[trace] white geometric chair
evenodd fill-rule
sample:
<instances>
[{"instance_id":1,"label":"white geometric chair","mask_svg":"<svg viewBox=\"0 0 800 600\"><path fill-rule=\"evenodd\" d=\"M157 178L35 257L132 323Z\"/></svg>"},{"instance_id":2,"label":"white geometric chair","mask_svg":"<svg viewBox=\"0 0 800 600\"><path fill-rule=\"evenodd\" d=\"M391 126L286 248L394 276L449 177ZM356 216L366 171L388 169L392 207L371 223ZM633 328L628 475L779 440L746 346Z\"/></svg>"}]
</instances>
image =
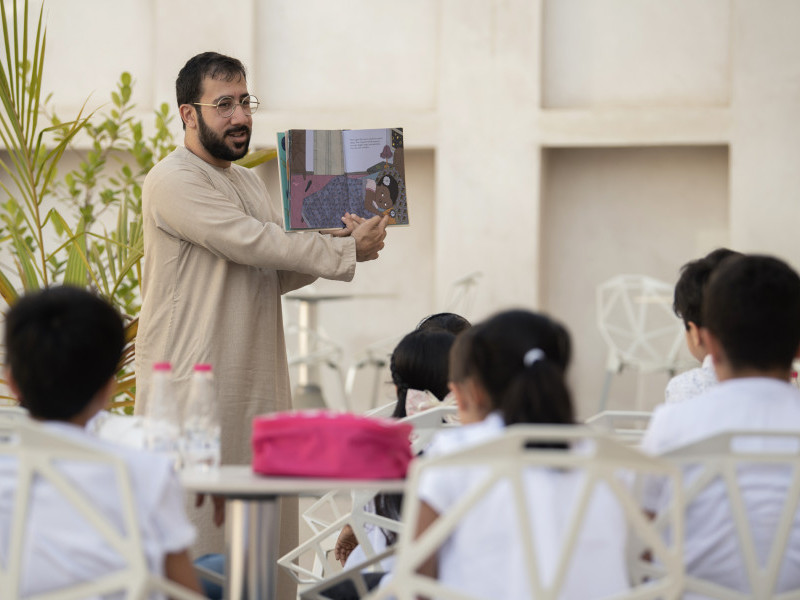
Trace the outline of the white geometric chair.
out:
<instances>
[{"instance_id":1,"label":"white geometric chair","mask_svg":"<svg viewBox=\"0 0 800 600\"><path fill-rule=\"evenodd\" d=\"M8 544L5 548L0 546L0 587L3 599L15 600L20 597L21 572L27 533L26 528L34 486L50 486L55 489L63 504L72 506L85 520L124 561L123 567L94 580L77 583L68 587L33 596L25 596L26 600L76 600L108 594L125 594L125 598L145 599L150 592L161 592L179 600L204 600L202 596L162 577L149 572L139 528L134 500L125 463L120 458L101 453L92 448L49 432L36 422L18 419L1 419L0 424L0 460L7 465L15 464L17 474L11 514L4 515L3 521L8 524L7 536ZM56 462L73 461L80 463L105 465L118 486L123 530L94 505L91 498L57 467Z\"/></svg>"},{"instance_id":2,"label":"white geometric chair","mask_svg":"<svg viewBox=\"0 0 800 600\"><path fill-rule=\"evenodd\" d=\"M367 597L373 600L392 598L410 600L422 596L440 599L479 600L475 596L446 587L439 581L418 573L419 566L446 542L472 508L500 485L510 485L508 511L516 515L520 531L533 531L533 536L522 536L524 574L535 600L555 600L560 597L581 531L582 522L600 491L617 503L624 517L629 535L640 542L629 546L650 548L654 561L647 582L633 581L630 588L613 595L613 599L679 598L682 588L683 515L679 510L681 489L678 469L664 461L648 456L603 434L584 427L512 426L500 437L449 455L415 461L410 472L403 518L407 525L417 522L421 502L413 495L422 474L429 469L454 469L465 467L481 469L487 474L415 540L406 535L400 538L391 581ZM545 569L534 538L539 535L532 525L536 520L529 512L524 491L527 477L544 469L551 473L571 471L582 474L573 505L574 509L562 537L560 553L555 546L547 558L555 560ZM631 477L644 474L655 474L667 478L676 488L676 500L669 511L674 534L670 541L663 540L654 524L644 515L634 494ZM555 444L572 445L580 451L554 447Z\"/></svg>"},{"instance_id":3,"label":"white geometric chair","mask_svg":"<svg viewBox=\"0 0 800 600\"><path fill-rule=\"evenodd\" d=\"M0 419L14 419L16 420L20 419L27 420L29 417L29 413L26 409L16 405L0 405Z\"/></svg>"},{"instance_id":4,"label":"white geometric chair","mask_svg":"<svg viewBox=\"0 0 800 600\"><path fill-rule=\"evenodd\" d=\"M730 535L735 537L740 552L741 568L735 570L736 576L743 575L751 591L744 593L692 575L692 565L687 565L686 591L719 600L778 599L800 599L800 587L779 593L776 588L783 561L786 556L797 556L800 548L800 433L753 431L742 430L718 434L663 454L662 458L678 466L683 472L683 510L688 510L699 501L712 504L708 510L718 514L727 508L728 512L720 517L731 528ZM753 490L772 494L771 500L759 496L757 520L761 524L755 530L746 509L753 506ZM758 552L753 538L757 533L771 541L768 553ZM668 527L668 519L659 514L655 523L662 529ZM764 518L774 519L772 527L765 529ZM687 541L695 532L688 529ZM792 551L786 552L791 541ZM718 531L717 536L726 535Z\"/></svg>"},{"instance_id":5,"label":"white geometric chair","mask_svg":"<svg viewBox=\"0 0 800 600\"><path fill-rule=\"evenodd\" d=\"M672 309L673 286L669 284L644 275L617 275L597 286L596 294L596 309L597 327L607 346L608 353L605 378L600 401L599 412L606 410L612 377L628 367L637 370L637 391L636 406L641 409L643 386L642 373L666 372L673 376L679 368L679 353L685 342L685 331L682 321L676 317Z\"/></svg>"},{"instance_id":6,"label":"white geometric chair","mask_svg":"<svg viewBox=\"0 0 800 600\"><path fill-rule=\"evenodd\" d=\"M341 571L340 564L331 558L331 552L343 527L347 524L352 528L372 570L380 570L381 564L371 561L379 552L374 548L369 538L370 529L377 527L394 532L400 537L403 530L402 522L375 514L373 500L378 493L378 489L370 491L352 492L350 510L344 513L340 507L341 498L339 494L331 492L323 496L303 513L302 517L313 533L311 537L278 560L278 564L285 569L298 584L305 586L329 579ZM456 425L446 421L457 413L457 407L448 405L435 407L400 420L413 426L411 437L412 454L416 455L426 447L439 429ZM313 563L311 569L301 566L308 554L313 554ZM366 564L358 568L366 568Z\"/></svg>"},{"instance_id":7,"label":"white geometric chair","mask_svg":"<svg viewBox=\"0 0 800 600\"><path fill-rule=\"evenodd\" d=\"M645 431L652 416L652 412L644 411L606 410L590 417L585 420L585 424L596 429L607 433L621 442L632 445L638 445Z\"/></svg>"}]
</instances>

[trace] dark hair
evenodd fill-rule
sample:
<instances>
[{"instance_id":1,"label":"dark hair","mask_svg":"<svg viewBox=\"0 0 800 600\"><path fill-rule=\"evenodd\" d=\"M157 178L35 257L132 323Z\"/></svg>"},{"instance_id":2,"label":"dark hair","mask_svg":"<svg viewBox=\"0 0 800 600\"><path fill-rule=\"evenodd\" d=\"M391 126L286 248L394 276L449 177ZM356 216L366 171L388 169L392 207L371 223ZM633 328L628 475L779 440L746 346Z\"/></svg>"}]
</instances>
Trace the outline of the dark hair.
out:
<instances>
[{"instance_id":1,"label":"dark hair","mask_svg":"<svg viewBox=\"0 0 800 600\"><path fill-rule=\"evenodd\" d=\"M390 367L392 380L397 388L397 403L392 417L399 418L407 417L405 405L407 390L412 389L431 391L440 401L448 394L448 369L449 353L455 338L453 334L442 329L415 330L408 334L398 343L391 356Z\"/></svg>"},{"instance_id":2,"label":"dark hair","mask_svg":"<svg viewBox=\"0 0 800 600\"><path fill-rule=\"evenodd\" d=\"M469 328L471 324L467 319L455 313L447 312L441 312L429 316L420 321L416 327L417 330L438 329L444 330L456 335Z\"/></svg>"},{"instance_id":3,"label":"dark hair","mask_svg":"<svg viewBox=\"0 0 800 600\"><path fill-rule=\"evenodd\" d=\"M433 326L420 329L419 327L403 337L392 353L390 367L393 382L397 388L397 401L392 417L397 418L406 418L406 397L409 389L426 390L432 392L441 402L448 393L448 373L449 353L456 336L447 330ZM376 514L399 521L402 509L403 495L396 493L380 493L375 496ZM398 536L392 531L381 529L388 545L393 544Z\"/></svg>"},{"instance_id":4,"label":"dark hair","mask_svg":"<svg viewBox=\"0 0 800 600\"><path fill-rule=\"evenodd\" d=\"M202 95L203 80L207 78L220 79L227 81L232 81L239 78L246 79L246 71L244 65L237 59L214 52L204 52L189 59L180 71L176 80L176 96L178 107L184 104L191 104L199 101Z\"/></svg>"},{"instance_id":5,"label":"dark hair","mask_svg":"<svg viewBox=\"0 0 800 600\"><path fill-rule=\"evenodd\" d=\"M76 287L62 286L49 288L28 294L17 301L7 313L5 326L6 362L19 389L21 405L28 409L33 417L51 420L68 420L81 412L116 372L124 344L124 331L122 319L115 309L104 300L85 290Z\"/></svg>"},{"instance_id":6,"label":"dark hair","mask_svg":"<svg viewBox=\"0 0 800 600\"><path fill-rule=\"evenodd\" d=\"M783 261L769 256L745 255L728 260L713 273L706 291L703 314L705 326L719 341L732 370L751 368L762 370L779 368L789 369L800 345L800 276Z\"/></svg>"},{"instance_id":7,"label":"dark hair","mask_svg":"<svg viewBox=\"0 0 800 600\"><path fill-rule=\"evenodd\" d=\"M397 201L399 191L399 187L397 182L395 178L391 175L387 173L383 173L378 179L377 184L389 188L390 197L393 203ZM388 185L383 184L384 177L388 177L390 181Z\"/></svg>"},{"instance_id":8,"label":"dark hair","mask_svg":"<svg viewBox=\"0 0 800 600\"><path fill-rule=\"evenodd\" d=\"M450 367L450 380L460 382L473 377L487 392L493 409L501 412L506 424L531 423L574 424L573 404L564 378L571 352L570 334L562 325L544 315L524 310L511 310L500 313L460 334L451 350Z\"/></svg>"},{"instance_id":9,"label":"dark hair","mask_svg":"<svg viewBox=\"0 0 800 600\"><path fill-rule=\"evenodd\" d=\"M703 295L709 279L714 270L726 259L732 256L741 256L741 253L725 248L718 248L702 258L688 262L681 267L679 279L675 286L673 308L676 315L684 321L685 328L689 329L689 322L693 322L696 326L701 327L704 322L702 317Z\"/></svg>"}]
</instances>

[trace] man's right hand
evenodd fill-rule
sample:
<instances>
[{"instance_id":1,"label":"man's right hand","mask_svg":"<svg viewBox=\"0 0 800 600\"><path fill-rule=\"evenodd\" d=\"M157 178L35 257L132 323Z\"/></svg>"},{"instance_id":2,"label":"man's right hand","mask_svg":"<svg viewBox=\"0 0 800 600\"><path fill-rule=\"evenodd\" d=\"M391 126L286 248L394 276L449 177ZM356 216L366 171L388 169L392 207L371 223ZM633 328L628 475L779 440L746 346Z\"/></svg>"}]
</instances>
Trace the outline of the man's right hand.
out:
<instances>
[{"instance_id":1,"label":"man's right hand","mask_svg":"<svg viewBox=\"0 0 800 600\"><path fill-rule=\"evenodd\" d=\"M355 239L356 245L356 258L357 262L362 262L377 259L379 252L385 246L383 241L386 236L386 227L388 220L388 216L380 217L376 216L356 226L351 235Z\"/></svg>"}]
</instances>

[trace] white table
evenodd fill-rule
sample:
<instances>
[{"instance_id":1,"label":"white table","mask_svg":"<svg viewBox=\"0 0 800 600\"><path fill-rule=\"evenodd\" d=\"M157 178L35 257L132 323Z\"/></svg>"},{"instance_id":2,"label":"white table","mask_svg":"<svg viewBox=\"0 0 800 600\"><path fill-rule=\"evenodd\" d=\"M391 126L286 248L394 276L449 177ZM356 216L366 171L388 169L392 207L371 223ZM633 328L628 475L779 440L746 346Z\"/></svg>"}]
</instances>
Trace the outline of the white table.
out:
<instances>
[{"instance_id":1,"label":"white table","mask_svg":"<svg viewBox=\"0 0 800 600\"><path fill-rule=\"evenodd\" d=\"M270 477L254 474L248 465L223 465L216 471L185 470L180 474L182 484L188 492L222 495L226 500L226 522L225 526L226 556L224 598L233 600L246 596L252 599L276 600L276 583L280 520L278 500L279 496L318 496L333 490L346 490L379 489L385 492L402 492L405 484L405 480L360 480Z\"/></svg>"}]
</instances>

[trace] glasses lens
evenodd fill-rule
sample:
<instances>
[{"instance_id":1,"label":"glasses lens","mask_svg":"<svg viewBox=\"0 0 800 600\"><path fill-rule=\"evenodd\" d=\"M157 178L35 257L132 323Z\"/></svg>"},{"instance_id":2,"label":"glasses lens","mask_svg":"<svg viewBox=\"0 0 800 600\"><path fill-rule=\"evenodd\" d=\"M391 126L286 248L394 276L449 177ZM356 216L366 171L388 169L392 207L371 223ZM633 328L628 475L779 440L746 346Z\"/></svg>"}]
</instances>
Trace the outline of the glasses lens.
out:
<instances>
[{"instance_id":1,"label":"glasses lens","mask_svg":"<svg viewBox=\"0 0 800 600\"><path fill-rule=\"evenodd\" d=\"M252 95L242 101L242 108L246 114L251 114L255 113L258 107L259 103L258 98Z\"/></svg>"},{"instance_id":2,"label":"glasses lens","mask_svg":"<svg viewBox=\"0 0 800 600\"><path fill-rule=\"evenodd\" d=\"M217 108L218 114L222 117L227 117L231 116L234 110L236 105L231 97L225 97L220 99L217 103Z\"/></svg>"}]
</instances>

